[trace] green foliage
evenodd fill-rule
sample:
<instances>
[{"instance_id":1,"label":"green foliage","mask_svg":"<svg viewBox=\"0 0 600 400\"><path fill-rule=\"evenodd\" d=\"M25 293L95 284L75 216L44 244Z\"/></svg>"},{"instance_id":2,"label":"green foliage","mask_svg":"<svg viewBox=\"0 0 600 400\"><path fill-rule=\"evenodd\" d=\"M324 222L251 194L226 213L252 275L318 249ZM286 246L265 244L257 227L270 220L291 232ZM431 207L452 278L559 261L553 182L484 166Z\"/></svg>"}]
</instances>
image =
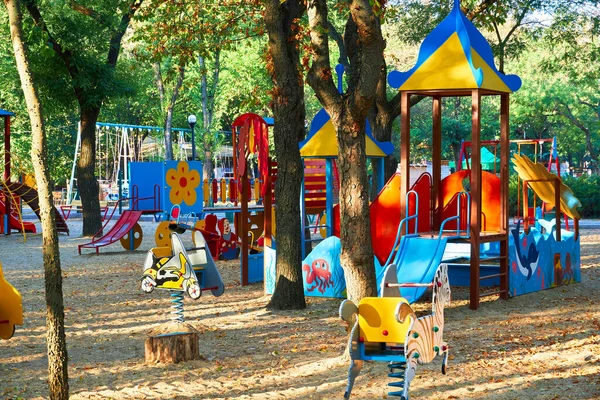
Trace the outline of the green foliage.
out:
<instances>
[{"instance_id":1,"label":"green foliage","mask_svg":"<svg viewBox=\"0 0 600 400\"><path fill-rule=\"evenodd\" d=\"M570 187L574 194L582 203L582 207L578 209L583 218L600 218L600 192L598 189L600 186L600 175L590 175L584 174L577 178L569 176L563 177L563 182Z\"/></svg>"}]
</instances>

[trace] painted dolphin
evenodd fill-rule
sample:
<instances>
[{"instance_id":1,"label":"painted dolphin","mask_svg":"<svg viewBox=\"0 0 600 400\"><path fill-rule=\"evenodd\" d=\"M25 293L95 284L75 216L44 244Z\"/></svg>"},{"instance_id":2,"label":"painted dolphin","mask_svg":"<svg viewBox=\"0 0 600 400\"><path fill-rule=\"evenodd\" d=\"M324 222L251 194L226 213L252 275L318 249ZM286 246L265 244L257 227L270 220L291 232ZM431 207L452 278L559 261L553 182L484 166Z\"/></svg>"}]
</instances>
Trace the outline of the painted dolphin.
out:
<instances>
[{"instance_id":1,"label":"painted dolphin","mask_svg":"<svg viewBox=\"0 0 600 400\"><path fill-rule=\"evenodd\" d=\"M538 266L540 254L539 250L536 247L534 242L531 243L528 248L526 257L523 256L521 249L520 234L519 236L520 226L520 220L517 224L516 229L511 230L512 235L513 233L517 258L517 264L521 273L527 277L527 280L529 280L537 268Z\"/></svg>"}]
</instances>

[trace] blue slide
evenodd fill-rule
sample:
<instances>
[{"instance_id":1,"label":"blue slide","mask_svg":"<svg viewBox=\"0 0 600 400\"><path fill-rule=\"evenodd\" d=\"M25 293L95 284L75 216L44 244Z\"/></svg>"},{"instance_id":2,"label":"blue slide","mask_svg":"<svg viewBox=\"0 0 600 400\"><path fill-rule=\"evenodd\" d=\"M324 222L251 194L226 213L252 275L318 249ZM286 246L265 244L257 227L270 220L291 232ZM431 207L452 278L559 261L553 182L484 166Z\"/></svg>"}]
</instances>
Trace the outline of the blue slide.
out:
<instances>
[{"instance_id":1,"label":"blue slide","mask_svg":"<svg viewBox=\"0 0 600 400\"><path fill-rule=\"evenodd\" d=\"M428 286L410 287L385 287L385 283L402 283L431 284L442 259L448 238L424 238L412 235L402 236L395 258L388 264L382 267L375 258L377 280L379 295L385 297L399 295L407 300L411 304L418 300L427 290Z\"/></svg>"}]
</instances>

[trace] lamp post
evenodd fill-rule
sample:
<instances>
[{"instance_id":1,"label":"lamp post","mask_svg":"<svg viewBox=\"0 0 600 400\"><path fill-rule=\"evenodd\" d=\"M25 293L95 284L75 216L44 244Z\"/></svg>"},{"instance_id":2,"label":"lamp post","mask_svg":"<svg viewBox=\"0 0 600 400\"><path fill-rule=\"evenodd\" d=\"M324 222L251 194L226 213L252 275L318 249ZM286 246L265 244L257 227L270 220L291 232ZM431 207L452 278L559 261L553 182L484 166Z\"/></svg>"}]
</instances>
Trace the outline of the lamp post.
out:
<instances>
[{"instance_id":1,"label":"lamp post","mask_svg":"<svg viewBox=\"0 0 600 400\"><path fill-rule=\"evenodd\" d=\"M196 124L197 120L195 115L194 114L190 114L187 119L191 129L191 133L192 153L192 161L195 161L196 159L195 139L194 128Z\"/></svg>"}]
</instances>

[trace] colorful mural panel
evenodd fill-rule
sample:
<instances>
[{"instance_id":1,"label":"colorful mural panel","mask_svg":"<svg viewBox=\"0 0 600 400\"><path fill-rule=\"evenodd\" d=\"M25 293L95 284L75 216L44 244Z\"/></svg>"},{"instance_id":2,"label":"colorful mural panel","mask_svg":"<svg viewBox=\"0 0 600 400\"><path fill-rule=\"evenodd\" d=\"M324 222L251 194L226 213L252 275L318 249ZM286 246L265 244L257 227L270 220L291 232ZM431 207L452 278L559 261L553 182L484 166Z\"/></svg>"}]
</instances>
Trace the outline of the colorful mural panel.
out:
<instances>
[{"instance_id":1,"label":"colorful mural panel","mask_svg":"<svg viewBox=\"0 0 600 400\"><path fill-rule=\"evenodd\" d=\"M511 231L509 239L509 289L511 297L568 284L579 282L581 277L580 266L580 240L575 238L574 232L561 231L562 241L556 242L554 230L550 233L542 232L532 227L528 233L520 232L519 225Z\"/></svg>"}]
</instances>

